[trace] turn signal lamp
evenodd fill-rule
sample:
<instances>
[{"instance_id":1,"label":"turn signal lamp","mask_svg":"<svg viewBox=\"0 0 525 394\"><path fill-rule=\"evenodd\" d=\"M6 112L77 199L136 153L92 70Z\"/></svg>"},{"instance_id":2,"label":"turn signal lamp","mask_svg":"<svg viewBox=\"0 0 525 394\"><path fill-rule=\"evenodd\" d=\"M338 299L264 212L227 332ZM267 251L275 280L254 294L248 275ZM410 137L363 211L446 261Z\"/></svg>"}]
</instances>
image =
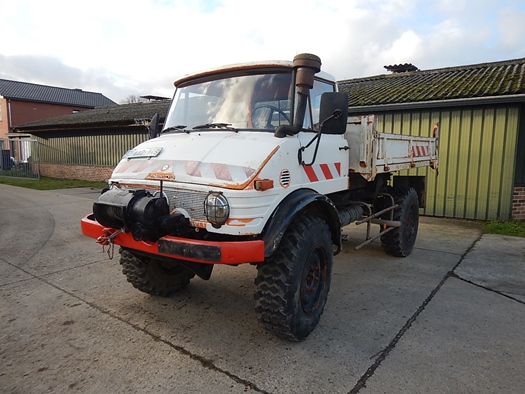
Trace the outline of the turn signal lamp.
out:
<instances>
[{"instance_id":1,"label":"turn signal lamp","mask_svg":"<svg viewBox=\"0 0 525 394\"><path fill-rule=\"evenodd\" d=\"M274 187L274 183L273 180L266 179L263 179L259 180L255 180L254 183L254 189L260 191L271 189Z\"/></svg>"}]
</instances>

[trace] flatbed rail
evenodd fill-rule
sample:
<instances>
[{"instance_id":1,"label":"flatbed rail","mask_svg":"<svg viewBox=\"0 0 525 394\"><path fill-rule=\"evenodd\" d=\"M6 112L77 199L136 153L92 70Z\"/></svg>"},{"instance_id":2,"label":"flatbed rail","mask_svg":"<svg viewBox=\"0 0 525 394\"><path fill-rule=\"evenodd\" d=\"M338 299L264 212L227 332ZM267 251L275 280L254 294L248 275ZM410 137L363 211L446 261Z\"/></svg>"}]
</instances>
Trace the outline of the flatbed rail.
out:
<instances>
[{"instance_id":1,"label":"flatbed rail","mask_svg":"<svg viewBox=\"0 0 525 394\"><path fill-rule=\"evenodd\" d=\"M348 118L345 136L350 149L349 162L349 171L360 174L369 181L373 180L377 174L405 170L418 167L430 167L434 169L438 169L439 126L436 122L433 128L433 137L427 137L377 132L377 116L371 115L357 117L353 116Z\"/></svg>"}]
</instances>

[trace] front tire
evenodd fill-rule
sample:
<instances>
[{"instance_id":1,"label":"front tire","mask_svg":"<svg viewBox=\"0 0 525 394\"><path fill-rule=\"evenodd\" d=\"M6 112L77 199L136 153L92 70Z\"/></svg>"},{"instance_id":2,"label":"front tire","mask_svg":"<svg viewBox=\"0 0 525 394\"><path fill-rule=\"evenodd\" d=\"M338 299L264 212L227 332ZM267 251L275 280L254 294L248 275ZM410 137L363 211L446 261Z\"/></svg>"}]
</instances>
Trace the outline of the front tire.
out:
<instances>
[{"instance_id":1,"label":"front tire","mask_svg":"<svg viewBox=\"0 0 525 394\"><path fill-rule=\"evenodd\" d=\"M393 188L391 193L395 203L399 205L394 211L394 220L400 221L400 227L394 229L385 234L381 238L381 244L386 253L398 257L406 257L411 254L417 237L419 217L419 203L417 193L413 187L400 187L398 188Z\"/></svg>"},{"instance_id":2,"label":"front tire","mask_svg":"<svg viewBox=\"0 0 525 394\"><path fill-rule=\"evenodd\" d=\"M276 252L263 263L258 265L258 275L255 281L257 289L254 297L256 301L256 311L259 315L259 320L264 324L265 328L283 338L298 341L305 339L317 325L324 310L330 285L333 260L331 233L326 222L320 218L316 217L300 216L293 221L286 231Z\"/></svg>"},{"instance_id":3,"label":"front tire","mask_svg":"<svg viewBox=\"0 0 525 394\"><path fill-rule=\"evenodd\" d=\"M136 255L125 249L121 249L120 263L122 266L122 270L127 279L134 287L143 292L153 295L157 295L166 297L186 287L195 274L183 266L175 263L166 263L158 259Z\"/></svg>"}]
</instances>

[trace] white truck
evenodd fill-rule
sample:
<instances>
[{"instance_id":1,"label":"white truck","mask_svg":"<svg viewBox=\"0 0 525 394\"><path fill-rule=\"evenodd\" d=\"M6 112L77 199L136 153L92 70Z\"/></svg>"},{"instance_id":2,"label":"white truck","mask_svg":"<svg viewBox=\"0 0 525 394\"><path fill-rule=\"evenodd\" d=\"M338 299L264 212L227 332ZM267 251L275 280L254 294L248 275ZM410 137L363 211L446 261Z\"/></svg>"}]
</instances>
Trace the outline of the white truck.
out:
<instances>
[{"instance_id":1,"label":"white truck","mask_svg":"<svg viewBox=\"0 0 525 394\"><path fill-rule=\"evenodd\" d=\"M433 137L418 137L379 133L375 116L348 117L348 96L340 92L333 77L320 70L321 60L313 54L299 54L292 61L259 62L228 66L189 75L176 81L174 98L161 131L157 115L153 117L150 127L150 139L127 152L114 170L108 185L93 206L93 212L81 219L81 231L112 250L118 244L123 273L134 287L149 294L167 296L185 287L195 275L205 280L209 279L215 264L237 265L247 263L257 266L255 309L265 327L284 339L303 340L316 327L323 312L330 286L333 258L342 249L342 227L354 222L367 224L366 239L357 249L379 237L384 251L395 256L408 256L413 249L418 229L419 208L425 201L425 177L393 176L394 171L424 166L438 167L437 125ZM372 236L370 224L378 224L379 231Z\"/></svg>"}]
</instances>

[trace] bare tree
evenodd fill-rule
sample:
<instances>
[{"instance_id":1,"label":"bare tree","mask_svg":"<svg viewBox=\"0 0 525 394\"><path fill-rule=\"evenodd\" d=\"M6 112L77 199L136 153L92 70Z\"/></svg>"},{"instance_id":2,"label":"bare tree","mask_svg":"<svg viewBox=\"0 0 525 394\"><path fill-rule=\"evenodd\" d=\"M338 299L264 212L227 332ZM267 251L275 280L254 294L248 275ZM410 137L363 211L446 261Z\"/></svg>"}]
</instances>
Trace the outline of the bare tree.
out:
<instances>
[{"instance_id":1,"label":"bare tree","mask_svg":"<svg viewBox=\"0 0 525 394\"><path fill-rule=\"evenodd\" d=\"M122 102L122 104L127 104L138 103L147 101L147 100L139 96L135 95L129 95L129 96L125 98Z\"/></svg>"}]
</instances>

